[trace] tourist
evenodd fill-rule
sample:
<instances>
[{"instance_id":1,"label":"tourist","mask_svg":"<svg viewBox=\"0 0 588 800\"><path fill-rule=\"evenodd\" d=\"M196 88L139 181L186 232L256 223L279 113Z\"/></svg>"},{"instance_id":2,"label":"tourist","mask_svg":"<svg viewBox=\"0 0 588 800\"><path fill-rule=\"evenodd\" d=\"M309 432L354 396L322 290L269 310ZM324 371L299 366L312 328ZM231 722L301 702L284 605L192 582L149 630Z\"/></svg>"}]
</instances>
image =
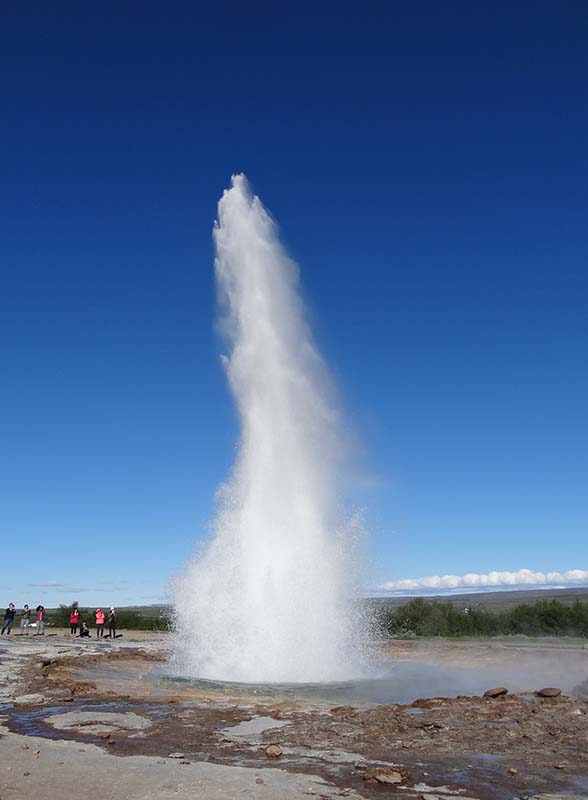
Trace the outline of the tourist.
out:
<instances>
[{"instance_id":1,"label":"tourist","mask_svg":"<svg viewBox=\"0 0 588 800\"><path fill-rule=\"evenodd\" d=\"M80 635L79 633L80 638L86 637L90 637L90 631L88 626L86 622L84 622L86 621L82 622L80 630Z\"/></svg>"},{"instance_id":2,"label":"tourist","mask_svg":"<svg viewBox=\"0 0 588 800\"><path fill-rule=\"evenodd\" d=\"M110 607L108 618L109 635L111 639L116 638L116 613L114 608Z\"/></svg>"},{"instance_id":3,"label":"tourist","mask_svg":"<svg viewBox=\"0 0 588 800\"><path fill-rule=\"evenodd\" d=\"M44 606L40 603L36 608L36 622L37 628L36 635L44 635L45 622L45 618L46 614Z\"/></svg>"},{"instance_id":4,"label":"tourist","mask_svg":"<svg viewBox=\"0 0 588 800\"><path fill-rule=\"evenodd\" d=\"M105 614L99 607L96 611L95 620L96 618L96 638L103 638L103 632L105 620Z\"/></svg>"},{"instance_id":5,"label":"tourist","mask_svg":"<svg viewBox=\"0 0 588 800\"><path fill-rule=\"evenodd\" d=\"M7 635L10 635L11 630L15 615L16 611L14 604L11 601L5 611L4 619L4 623L1 630L1 636L6 632Z\"/></svg>"},{"instance_id":6,"label":"tourist","mask_svg":"<svg viewBox=\"0 0 588 800\"><path fill-rule=\"evenodd\" d=\"M79 609L76 607L71 610L70 616L70 636L75 636L77 633L79 618Z\"/></svg>"},{"instance_id":7,"label":"tourist","mask_svg":"<svg viewBox=\"0 0 588 800\"><path fill-rule=\"evenodd\" d=\"M29 629L31 610L28 604L24 604L23 610L20 622L21 631L22 633L26 632L27 637L29 634Z\"/></svg>"}]
</instances>

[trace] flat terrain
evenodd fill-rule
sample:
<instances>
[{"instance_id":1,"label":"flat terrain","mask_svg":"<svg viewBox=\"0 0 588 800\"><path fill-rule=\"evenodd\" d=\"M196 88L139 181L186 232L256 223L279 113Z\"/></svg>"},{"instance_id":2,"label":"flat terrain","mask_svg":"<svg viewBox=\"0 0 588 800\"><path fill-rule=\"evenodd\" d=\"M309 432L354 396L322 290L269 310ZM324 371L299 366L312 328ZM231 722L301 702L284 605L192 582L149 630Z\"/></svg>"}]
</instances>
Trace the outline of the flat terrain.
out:
<instances>
[{"instance_id":1,"label":"flat terrain","mask_svg":"<svg viewBox=\"0 0 588 800\"><path fill-rule=\"evenodd\" d=\"M72 640L64 633L43 637L16 637L0 640L0 795L3 800L70 800L182 798L373 798L492 800L546 796L588 797L588 706L585 681L588 676L588 651L571 643L501 644L400 642L378 649L379 664L389 664L394 680L377 691L404 692L402 700L380 704L333 703L326 690L312 697L229 686L223 688L164 679L167 635L135 634L110 642ZM482 691L465 691L454 697L430 697L420 689L435 688L431 675L457 675L457 686L467 673L482 684L501 673L509 693L495 698L481 697ZM560 678L561 696L536 697L537 680L546 676Z\"/></svg>"}]
</instances>

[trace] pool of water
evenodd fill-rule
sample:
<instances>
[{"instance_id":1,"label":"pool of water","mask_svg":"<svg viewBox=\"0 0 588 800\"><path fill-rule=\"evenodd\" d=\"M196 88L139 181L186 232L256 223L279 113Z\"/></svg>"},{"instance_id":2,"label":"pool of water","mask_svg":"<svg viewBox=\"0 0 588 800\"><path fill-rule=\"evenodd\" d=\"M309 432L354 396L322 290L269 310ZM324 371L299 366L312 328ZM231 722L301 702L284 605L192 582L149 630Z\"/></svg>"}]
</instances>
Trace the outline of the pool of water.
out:
<instances>
[{"instance_id":1,"label":"pool of water","mask_svg":"<svg viewBox=\"0 0 588 800\"><path fill-rule=\"evenodd\" d=\"M70 731L51 726L46 724L48 718L73 711L112 712L125 712L133 709L128 703L114 702L107 703L71 705L49 706L34 710L25 709L12 712L10 716L12 725L22 734L52 739L78 738L80 734L75 728ZM141 707L141 713L147 717L157 718L167 716L173 713L173 709L165 706L148 704ZM104 744L100 737L90 733L82 736L83 740L91 743Z\"/></svg>"},{"instance_id":2,"label":"pool of water","mask_svg":"<svg viewBox=\"0 0 588 800\"><path fill-rule=\"evenodd\" d=\"M140 660L116 661L81 665L72 675L72 679L93 682L100 694L107 691L146 699L150 697L162 700L177 694L182 700L240 702L278 702L282 700L330 706L341 705L365 706L392 703L409 703L420 697L478 695L495 686L504 686L512 692L525 693L533 700L535 690L547 686L557 686L566 694L588 699L588 652L580 647L528 646L513 646L494 643L459 643L441 642L398 643L379 652L372 662L369 673L363 679L337 683L301 684L246 684L169 674L170 666L165 662L154 663Z\"/></svg>"}]
</instances>

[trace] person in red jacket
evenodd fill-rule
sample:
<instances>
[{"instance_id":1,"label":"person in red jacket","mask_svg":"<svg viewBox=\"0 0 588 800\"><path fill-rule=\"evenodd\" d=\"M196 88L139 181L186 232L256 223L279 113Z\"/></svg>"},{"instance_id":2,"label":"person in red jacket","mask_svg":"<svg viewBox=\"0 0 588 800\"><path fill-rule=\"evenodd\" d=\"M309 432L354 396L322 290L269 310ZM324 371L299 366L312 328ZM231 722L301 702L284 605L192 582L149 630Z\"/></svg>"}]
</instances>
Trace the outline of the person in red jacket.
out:
<instances>
[{"instance_id":1,"label":"person in red jacket","mask_svg":"<svg viewBox=\"0 0 588 800\"><path fill-rule=\"evenodd\" d=\"M73 608L70 614L70 636L76 636L77 632L79 620L79 608Z\"/></svg>"},{"instance_id":2,"label":"person in red jacket","mask_svg":"<svg viewBox=\"0 0 588 800\"><path fill-rule=\"evenodd\" d=\"M102 638L103 634L105 618L105 614L99 607L96 611L96 638Z\"/></svg>"},{"instance_id":3,"label":"person in red jacket","mask_svg":"<svg viewBox=\"0 0 588 800\"><path fill-rule=\"evenodd\" d=\"M40 603L36 608L36 618L37 628L36 635L44 635L45 621L46 612L44 606Z\"/></svg>"}]
</instances>

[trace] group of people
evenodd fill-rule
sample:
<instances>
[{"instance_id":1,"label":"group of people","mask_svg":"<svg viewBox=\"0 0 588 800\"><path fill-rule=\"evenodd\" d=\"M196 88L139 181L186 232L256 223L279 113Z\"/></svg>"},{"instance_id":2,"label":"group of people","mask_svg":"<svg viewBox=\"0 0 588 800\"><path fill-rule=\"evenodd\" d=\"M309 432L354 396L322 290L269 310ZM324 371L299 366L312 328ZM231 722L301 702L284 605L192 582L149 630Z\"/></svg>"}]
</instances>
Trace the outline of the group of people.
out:
<instances>
[{"instance_id":1,"label":"group of people","mask_svg":"<svg viewBox=\"0 0 588 800\"><path fill-rule=\"evenodd\" d=\"M101 608L97 608L95 614L96 638L103 638L106 618L106 614ZM76 636L78 633L78 628L80 617L79 608L73 608L70 614L70 636ZM114 607L110 607L107 620L110 638L116 638L116 612ZM81 637L90 637L90 631L87 624L84 620L81 624L79 635Z\"/></svg>"},{"instance_id":2,"label":"group of people","mask_svg":"<svg viewBox=\"0 0 588 800\"><path fill-rule=\"evenodd\" d=\"M108 618L102 608L97 608L95 614L96 638L103 638L105 625L107 621L110 638L115 638L117 619L114 607L109 607ZM75 606L70 613L70 636L78 636L82 638L90 636L90 630L86 621L80 622L80 610ZM11 601L5 611L4 620L0 635L10 635L16 615L15 605ZM35 610L36 635L44 635L46 620L46 611L44 605L38 605ZM33 612L29 605L25 604L21 613L20 625L22 634L29 635L29 629L31 625L31 616Z\"/></svg>"},{"instance_id":3,"label":"group of people","mask_svg":"<svg viewBox=\"0 0 588 800\"><path fill-rule=\"evenodd\" d=\"M10 635L13 625L16 613L15 605L11 602L5 610L4 621L0 635ZM36 632L37 635L44 635L46 613L44 605L38 605L35 610ZM29 628L31 624L31 616L33 613L28 604L25 604L22 610L20 624L22 632L27 635L29 634Z\"/></svg>"}]
</instances>

